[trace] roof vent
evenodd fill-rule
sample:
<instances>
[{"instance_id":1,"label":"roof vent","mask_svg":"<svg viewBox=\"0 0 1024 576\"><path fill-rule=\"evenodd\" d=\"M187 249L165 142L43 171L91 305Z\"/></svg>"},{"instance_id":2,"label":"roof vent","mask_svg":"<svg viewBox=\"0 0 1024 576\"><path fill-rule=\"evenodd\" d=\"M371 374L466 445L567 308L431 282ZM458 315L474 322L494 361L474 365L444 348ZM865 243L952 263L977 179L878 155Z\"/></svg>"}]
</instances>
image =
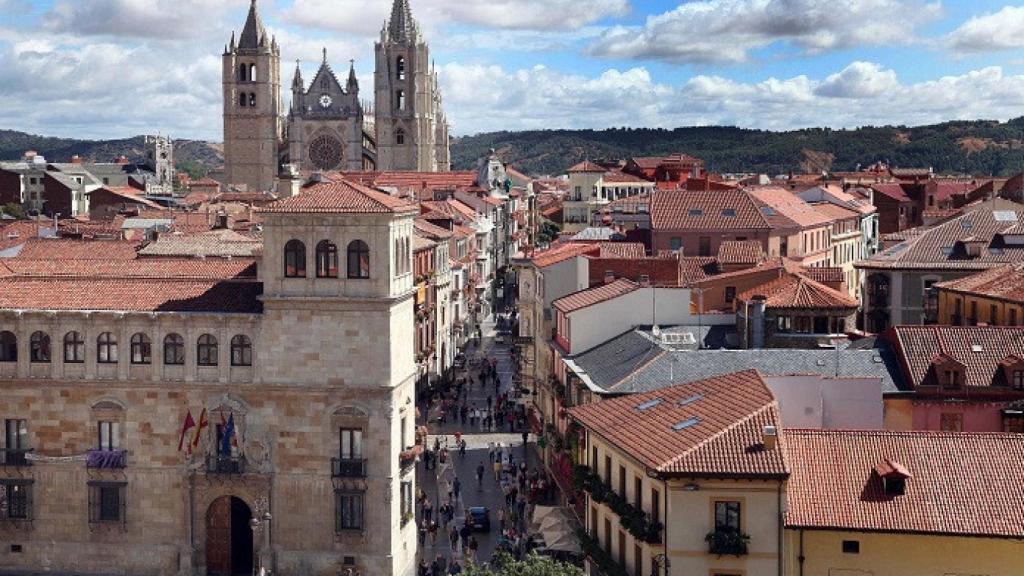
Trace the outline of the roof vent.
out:
<instances>
[{"instance_id":1,"label":"roof vent","mask_svg":"<svg viewBox=\"0 0 1024 576\"><path fill-rule=\"evenodd\" d=\"M728 208L721 210L721 215L724 217L735 217L736 215L736 210L731 208Z\"/></svg>"},{"instance_id":2,"label":"roof vent","mask_svg":"<svg viewBox=\"0 0 1024 576\"><path fill-rule=\"evenodd\" d=\"M636 406L637 411L645 411L653 408L659 405L662 401L659 397L651 400L646 401Z\"/></svg>"},{"instance_id":3,"label":"roof vent","mask_svg":"<svg viewBox=\"0 0 1024 576\"><path fill-rule=\"evenodd\" d=\"M817 359L816 361L816 365L820 366L824 366L828 363L823 359Z\"/></svg>"},{"instance_id":4,"label":"roof vent","mask_svg":"<svg viewBox=\"0 0 1024 576\"><path fill-rule=\"evenodd\" d=\"M686 406L700 400L704 398L704 394L697 394L687 398L683 399L678 402L678 406Z\"/></svg>"},{"instance_id":5,"label":"roof vent","mask_svg":"<svg viewBox=\"0 0 1024 576\"><path fill-rule=\"evenodd\" d=\"M972 344L971 348L972 352L979 353L983 351L983 346L980 344Z\"/></svg>"},{"instance_id":6,"label":"roof vent","mask_svg":"<svg viewBox=\"0 0 1024 576\"><path fill-rule=\"evenodd\" d=\"M694 426L700 423L700 419L697 417L691 417L672 426L673 431L680 431Z\"/></svg>"},{"instance_id":7,"label":"roof vent","mask_svg":"<svg viewBox=\"0 0 1024 576\"><path fill-rule=\"evenodd\" d=\"M610 270L606 270L604 274L604 283L607 284L611 283L615 281L615 275L614 271Z\"/></svg>"},{"instance_id":8,"label":"roof vent","mask_svg":"<svg viewBox=\"0 0 1024 576\"><path fill-rule=\"evenodd\" d=\"M773 450L776 448L778 437L778 430L776 426L772 425L766 425L763 429L763 444L764 450Z\"/></svg>"},{"instance_id":9,"label":"roof vent","mask_svg":"<svg viewBox=\"0 0 1024 576\"><path fill-rule=\"evenodd\" d=\"M703 216L703 213L704 214L702 209L690 209L688 213L690 217L696 217Z\"/></svg>"},{"instance_id":10,"label":"roof vent","mask_svg":"<svg viewBox=\"0 0 1024 576\"><path fill-rule=\"evenodd\" d=\"M648 287L650 284L650 279L649 275L645 274L641 274L639 277L639 282L638 282L641 286Z\"/></svg>"}]
</instances>

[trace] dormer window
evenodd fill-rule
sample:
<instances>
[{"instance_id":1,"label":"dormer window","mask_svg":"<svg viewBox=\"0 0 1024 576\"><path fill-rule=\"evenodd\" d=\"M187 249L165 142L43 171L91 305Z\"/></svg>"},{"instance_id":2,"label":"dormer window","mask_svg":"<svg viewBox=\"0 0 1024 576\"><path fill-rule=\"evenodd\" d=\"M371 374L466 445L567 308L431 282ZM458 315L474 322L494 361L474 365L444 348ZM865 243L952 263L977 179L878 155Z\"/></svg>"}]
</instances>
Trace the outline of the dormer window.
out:
<instances>
[{"instance_id":1,"label":"dormer window","mask_svg":"<svg viewBox=\"0 0 1024 576\"><path fill-rule=\"evenodd\" d=\"M1024 359L1014 354L1010 354L1000 361L999 365L1003 372L1006 384L1010 386L1015 390L1024 390Z\"/></svg>"},{"instance_id":2,"label":"dormer window","mask_svg":"<svg viewBox=\"0 0 1024 576\"><path fill-rule=\"evenodd\" d=\"M933 372L932 381L933 385L940 386L947 389L960 389L965 383L965 366L959 361L945 353L939 353L934 356L931 361L931 367Z\"/></svg>"},{"instance_id":3,"label":"dormer window","mask_svg":"<svg viewBox=\"0 0 1024 576\"><path fill-rule=\"evenodd\" d=\"M906 491L906 480L912 478L912 476L905 466L896 461L886 457L873 468L874 472L881 478L885 496L890 497L895 497L904 495Z\"/></svg>"},{"instance_id":4,"label":"dormer window","mask_svg":"<svg viewBox=\"0 0 1024 576\"><path fill-rule=\"evenodd\" d=\"M961 374L958 370L952 369L946 369L943 373L942 385L947 388L959 388L961 384Z\"/></svg>"},{"instance_id":5,"label":"dormer window","mask_svg":"<svg viewBox=\"0 0 1024 576\"><path fill-rule=\"evenodd\" d=\"M884 489L886 496L901 496L905 494L905 488L906 480L902 477L891 477L889 478L883 478Z\"/></svg>"}]
</instances>

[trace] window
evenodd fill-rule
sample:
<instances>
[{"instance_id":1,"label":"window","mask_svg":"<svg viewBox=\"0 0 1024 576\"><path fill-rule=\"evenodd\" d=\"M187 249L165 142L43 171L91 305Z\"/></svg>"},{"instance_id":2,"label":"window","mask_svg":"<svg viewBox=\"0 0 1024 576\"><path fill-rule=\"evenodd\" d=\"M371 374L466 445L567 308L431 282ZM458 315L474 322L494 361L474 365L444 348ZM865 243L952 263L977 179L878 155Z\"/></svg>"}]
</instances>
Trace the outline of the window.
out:
<instances>
[{"instance_id":1,"label":"window","mask_svg":"<svg viewBox=\"0 0 1024 576\"><path fill-rule=\"evenodd\" d=\"M960 388L960 372L957 370L944 370L944 376L943 383L946 388Z\"/></svg>"},{"instance_id":2,"label":"window","mask_svg":"<svg viewBox=\"0 0 1024 576\"><path fill-rule=\"evenodd\" d=\"M0 334L0 362L17 362L17 339L13 332L7 331L2 331Z\"/></svg>"},{"instance_id":3,"label":"window","mask_svg":"<svg viewBox=\"0 0 1024 576\"><path fill-rule=\"evenodd\" d=\"M715 509L715 532L741 532L740 502L736 501L717 501L714 503Z\"/></svg>"},{"instance_id":4,"label":"window","mask_svg":"<svg viewBox=\"0 0 1024 576\"><path fill-rule=\"evenodd\" d=\"M396 145L405 145L405 131L399 128L396 132Z\"/></svg>"},{"instance_id":5,"label":"window","mask_svg":"<svg viewBox=\"0 0 1024 576\"><path fill-rule=\"evenodd\" d=\"M399 56L396 61L396 76L398 80L406 80L406 61L404 56Z\"/></svg>"},{"instance_id":6,"label":"window","mask_svg":"<svg viewBox=\"0 0 1024 576\"><path fill-rule=\"evenodd\" d=\"M147 365L151 363L151 341L147 334L141 333L136 333L130 338L131 356L131 363L138 365Z\"/></svg>"},{"instance_id":7,"label":"window","mask_svg":"<svg viewBox=\"0 0 1024 576\"><path fill-rule=\"evenodd\" d=\"M245 64L239 64L239 72L238 79L241 83L247 81L247 75L248 69Z\"/></svg>"},{"instance_id":8,"label":"window","mask_svg":"<svg viewBox=\"0 0 1024 576\"><path fill-rule=\"evenodd\" d=\"M239 107L243 107L242 108L246 107L248 103L248 99L246 93L240 93L239 96Z\"/></svg>"},{"instance_id":9,"label":"window","mask_svg":"<svg viewBox=\"0 0 1024 576\"><path fill-rule=\"evenodd\" d=\"M102 332L97 339L97 361L102 364L110 364L118 362L118 347L116 338L111 332Z\"/></svg>"},{"instance_id":10,"label":"window","mask_svg":"<svg viewBox=\"0 0 1024 576\"><path fill-rule=\"evenodd\" d=\"M619 468L619 495L624 498L626 497L627 491L626 493L627 483L626 470L624 466L620 465Z\"/></svg>"},{"instance_id":11,"label":"window","mask_svg":"<svg viewBox=\"0 0 1024 576\"><path fill-rule=\"evenodd\" d=\"M316 274L318 278L338 278L338 249L335 244L327 240L323 240L317 244L316 251Z\"/></svg>"},{"instance_id":12,"label":"window","mask_svg":"<svg viewBox=\"0 0 1024 576\"><path fill-rule=\"evenodd\" d=\"M404 90L397 90L396 93L396 110L401 111L406 111L406 95Z\"/></svg>"},{"instance_id":13,"label":"window","mask_svg":"<svg viewBox=\"0 0 1024 576\"><path fill-rule=\"evenodd\" d=\"M940 415L940 430L944 431L961 432L963 428L963 415L959 413L944 413Z\"/></svg>"},{"instance_id":14,"label":"window","mask_svg":"<svg viewBox=\"0 0 1024 576\"><path fill-rule=\"evenodd\" d=\"M218 340L212 335L208 334L204 334L199 337L197 345L197 362L199 366L216 366L218 363Z\"/></svg>"},{"instance_id":15,"label":"window","mask_svg":"<svg viewBox=\"0 0 1024 576\"><path fill-rule=\"evenodd\" d=\"M651 492L651 518L653 522L659 522L660 520L661 509L660 502L660 492L652 487Z\"/></svg>"},{"instance_id":16,"label":"window","mask_svg":"<svg viewBox=\"0 0 1024 576\"><path fill-rule=\"evenodd\" d=\"M641 477L634 477L634 505L638 510L642 510L643 508L642 481Z\"/></svg>"},{"instance_id":17,"label":"window","mask_svg":"<svg viewBox=\"0 0 1024 576\"><path fill-rule=\"evenodd\" d=\"M842 552L846 554L859 554L859 541L851 540L842 540Z\"/></svg>"},{"instance_id":18,"label":"window","mask_svg":"<svg viewBox=\"0 0 1024 576\"><path fill-rule=\"evenodd\" d=\"M401 517L403 525L413 518L413 496L412 481L402 481L400 487L400 497Z\"/></svg>"},{"instance_id":19,"label":"window","mask_svg":"<svg viewBox=\"0 0 1024 576\"><path fill-rule=\"evenodd\" d=\"M292 239L287 242L285 246L284 253L285 278L304 278L306 275L306 256L304 244L300 240Z\"/></svg>"},{"instance_id":20,"label":"window","mask_svg":"<svg viewBox=\"0 0 1024 576\"><path fill-rule=\"evenodd\" d=\"M362 437L363 433L362 429L356 429L342 428L340 431L340 436L339 455L342 460L356 460L362 458Z\"/></svg>"},{"instance_id":21,"label":"window","mask_svg":"<svg viewBox=\"0 0 1024 576\"><path fill-rule=\"evenodd\" d=\"M994 326L998 326L998 309L997 305L993 304L994 305L990 305L989 317L989 321L990 325Z\"/></svg>"},{"instance_id":22,"label":"window","mask_svg":"<svg viewBox=\"0 0 1024 576\"><path fill-rule=\"evenodd\" d=\"M34 363L49 363L51 360L51 355L50 338L48 334L44 332L38 331L32 334L30 338L30 361Z\"/></svg>"},{"instance_id":23,"label":"window","mask_svg":"<svg viewBox=\"0 0 1024 576\"><path fill-rule=\"evenodd\" d=\"M31 518L32 502L31 496L32 480L22 480L0 480L0 520L26 520Z\"/></svg>"},{"instance_id":24,"label":"window","mask_svg":"<svg viewBox=\"0 0 1024 576\"><path fill-rule=\"evenodd\" d=\"M336 531L341 532L347 530L361 530L363 527L363 505L364 493L337 491L335 494L336 504Z\"/></svg>"},{"instance_id":25,"label":"window","mask_svg":"<svg viewBox=\"0 0 1024 576\"><path fill-rule=\"evenodd\" d=\"M1012 374L1012 387L1015 389L1020 390L1024 389L1024 370L1014 370Z\"/></svg>"},{"instance_id":26,"label":"window","mask_svg":"<svg viewBox=\"0 0 1024 576\"><path fill-rule=\"evenodd\" d=\"M612 462L610 456L605 456L604 460L605 474L604 480L606 485L611 488L612 468Z\"/></svg>"},{"instance_id":27,"label":"window","mask_svg":"<svg viewBox=\"0 0 1024 576\"><path fill-rule=\"evenodd\" d=\"M681 237L670 237L670 250L677 251L682 249L682 241Z\"/></svg>"},{"instance_id":28,"label":"window","mask_svg":"<svg viewBox=\"0 0 1024 576\"><path fill-rule=\"evenodd\" d=\"M725 303L731 303L734 301L736 294L736 286L725 286Z\"/></svg>"},{"instance_id":29,"label":"window","mask_svg":"<svg viewBox=\"0 0 1024 576\"><path fill-rule=\"evenodd\" d=\"M90 481L88 485L89 489L89 519L91 523L112 523L125 521L125 489L127 484L123 482Z\"/></svg>"},{"instance_id":30,"label":"window","mask_svg":"<svg viewBox=\"0 0 1024 576\"><path fill-rule=\"evenodd\" d=\"M175 333L167 335L164 340L164 365L183 365L185 362L185 357L184 340L182 336Z\"/></svg>"},{"instance_id":31,"label":"window","mask_svg":"<svg viewBox=\"0 0 1024 576\"><path fill-rule=\"evenodd\" d=\"M633 557L634 564L634 568L633 572L634 576L643 576L643 558L642 549L639 544L634 544Z\"/></svg>"},{"instance_id":32,"label":"window","mask_svg":"<svg viewBox=\"0 0 1024 576\"><path fill-rule=\"evenodd\" d=\"M591 460L590 464L596 474L599 460L598 459L598 449L595 445L592 448Z\"/></svg>"},{"instance_id":33,"label":"window","mask_svg":"<svg viewBox=\"0 0 1024 576\"><path fill-rule=\"evenodd\" d=\"M245 335L235 335L231 341L231 362L232 366L252 366L252 343L249 337Z\"/></svg>"},{"instance_id":34,"label":"window","mask_svg":"<svg viewBox=\"0 0 1024 576\"><path fill-rule=\"evenodd\" d=\"M883 485L884 491L887 496L900 496L905 494L906 480L903 476L891 476L883 478Z\"/></svg>"},{"instance_id":35,"label":"window","mask_svg":"<svg viewBox=\"0 0 1024 576\"><path fill-rule=\"evenodd\" d=\"M78 331L71 331L66 334L64 338L64 363L83 363L85 358L84 338Z\"/></svg>"},{"instance_id":36,"label":"window","mask_svg":"<svg viewBox=\"0 0 1024 576\"><path fill-rule=\"evenodd\" d=\"M1016 308L1010 308L1008 312L1008 320L1007 324L1010 326L1017 326L1017 312Z\"/></svg>"},{"instance_id":37,"label":"window","mask_svg":"<svg viewBox=\"0 0 1024 576\"><path fill-rule=\"evenodd\" d=\"M27 421L23 419L7 419L5 422L5 442L3 456L0 462L11 465L23 465L27 462L24 454L29 450L29 441L27 427Z\"/></svg>"},{"instance_id":38,"label":"window","mask_svg":"<svg viewBox=\"0 0 1024 576\"><path fill-rule=\"evenodd\" d=\"M792 328L792 318L788 316L780 316L776 318L777 324L777 332L782 333L786 333L791 332Z\"/></svg>"},{"instance_id":39,"label":"window","mask_svg":"<svg viewBox=\"0 0 1024 576\"><path fill-rule=\"evenodd\" d=\"M257 81L257 68L255 64L249 64L249 75L248 80L252 82Z\"/></svg>"},{"instance_id":40,"label":"window","mask_svg":"<svg viewBox=\"0 0 1024 576\"><path fill-rule=\"evenodd\" d=\"M102 451L110 451L120 449L120 436L119 431L120 423L113 421L98 421L98 434L97 438L98 444L98 449Z\"/></svg>"},{"instance_id":41,"label":"window","mask_svg":"<svg viewBox=\"0 0 1024 576\"><path fill-rule=\"evenodd\" d=\"M256 106L256 97L255 93L250 93L248 99L248 103L249 107L255 108Z\"/></svg>"},{"instance_id":42,"label":"window","mask_svg":"<svg viewBox=\"0 0 1024 576\"><path fill-rule=\"evenodd\" d=\"M351 279L367 279L370 277L369 266L369 249L367 244L361 240L354 240L347 246L347 276Z\"/></svg>"},{"instance_id":43,"label":"window","mask_svg":"<svg viewBox=\"0 0 1024 576\"><path fill-rule=\"evenodd\" d=\"M711 237L699 237L699 256L711 256Z\"/></svg>"}]
</instances>

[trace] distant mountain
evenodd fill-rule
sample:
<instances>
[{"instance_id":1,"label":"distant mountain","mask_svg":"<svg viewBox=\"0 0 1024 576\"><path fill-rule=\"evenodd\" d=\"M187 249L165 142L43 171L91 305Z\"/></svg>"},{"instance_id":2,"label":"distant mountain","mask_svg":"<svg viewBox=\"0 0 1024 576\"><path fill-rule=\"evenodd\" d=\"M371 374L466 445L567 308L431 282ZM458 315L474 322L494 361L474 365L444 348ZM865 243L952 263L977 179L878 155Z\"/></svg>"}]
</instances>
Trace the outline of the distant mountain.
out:
<instances>
[{"instance_id":1,"label":"distant mountain","mask_svg":"<svg viewBox=\"0 0 1024 576\"><path fill-rule=\"evenodd\" d=\"M726 127L690 127L671 130L656 129L562 130L486 133L457 139L452 144L453 163L456 168L465 169L475 166L476 159L495 149L503 160L533 176L560 173L582 159L621 159L633 156L653 156L679 152L703 159L712 172L760 172L774 175L791 172L849 171L881 160L898 167L933 167L937 173L968 173L978 175L1009 175L1024 171L1024 116L1004 123L989 121L959 121L919 127L866 127L850 130L837 130L822 128L777 132Z\"/></svg>"},{"instance_id":2,"label":"distant mountain","mask_svg":"<svg viewBox=\"0 0 1024 576\"><path fill-rule=\"evenodd\" d=\"M454 169L475 169L477 159L495 149L501 158L520 170L534 176L559 174L582 159L622 159L634 156L651 156L682 152L705 160L709 170L716 172L757 172L775 175L792 172L848 171L883 160L896 167L933 167L937 173L963 173L1006 176L1024 171L1024 116L1007 122L983 121L957 121L921 127L890 126L837 130L821 128L776 132L728 127L692 127L672 129L555 130L487 133L453 139L452 148ZM34 149L51 161L66 161L76 154L90 161L112 161L122 154L135 162L143 157L143 136L120 140L98 141L53 138L0 129L0 160L19 159L25 150ZM175 158L179 168L198 175L223 165L223 145L201 141L175 140Z\"/></svg>"}]
</instances>

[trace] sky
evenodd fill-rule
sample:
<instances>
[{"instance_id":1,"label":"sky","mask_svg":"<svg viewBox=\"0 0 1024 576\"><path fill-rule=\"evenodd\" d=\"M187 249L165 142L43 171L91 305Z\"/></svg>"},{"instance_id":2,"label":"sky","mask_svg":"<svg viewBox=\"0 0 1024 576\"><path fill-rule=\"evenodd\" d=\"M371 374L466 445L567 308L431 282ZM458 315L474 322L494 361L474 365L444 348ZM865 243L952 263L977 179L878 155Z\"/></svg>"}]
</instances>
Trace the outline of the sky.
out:
<instances>
[{"instance_id":1,"label":"sky","mask_svg":"<svg viewBox=\"0 0 1024 576\"><path fill-rule=\"evenodd\" d=\"M455 136L502 130L557 128L663 127L726 125L775 130L820 126L847 128L868 125L918 125L958 119L1006 120L1024 115L1024 6L996 0L410 0L439 72L445 108ZM0 128L71 138L121 138L150 132L218 142L222 137L221 54L233 31L241 32L251 0L0 0ZM258 0L262 18L281 46L285 103L297 59L306 79L313 78L325 47L333 69L342 76L353 58L365 96L371 96L374 46L393 0Z\"/></svg>"}]
</instances>

